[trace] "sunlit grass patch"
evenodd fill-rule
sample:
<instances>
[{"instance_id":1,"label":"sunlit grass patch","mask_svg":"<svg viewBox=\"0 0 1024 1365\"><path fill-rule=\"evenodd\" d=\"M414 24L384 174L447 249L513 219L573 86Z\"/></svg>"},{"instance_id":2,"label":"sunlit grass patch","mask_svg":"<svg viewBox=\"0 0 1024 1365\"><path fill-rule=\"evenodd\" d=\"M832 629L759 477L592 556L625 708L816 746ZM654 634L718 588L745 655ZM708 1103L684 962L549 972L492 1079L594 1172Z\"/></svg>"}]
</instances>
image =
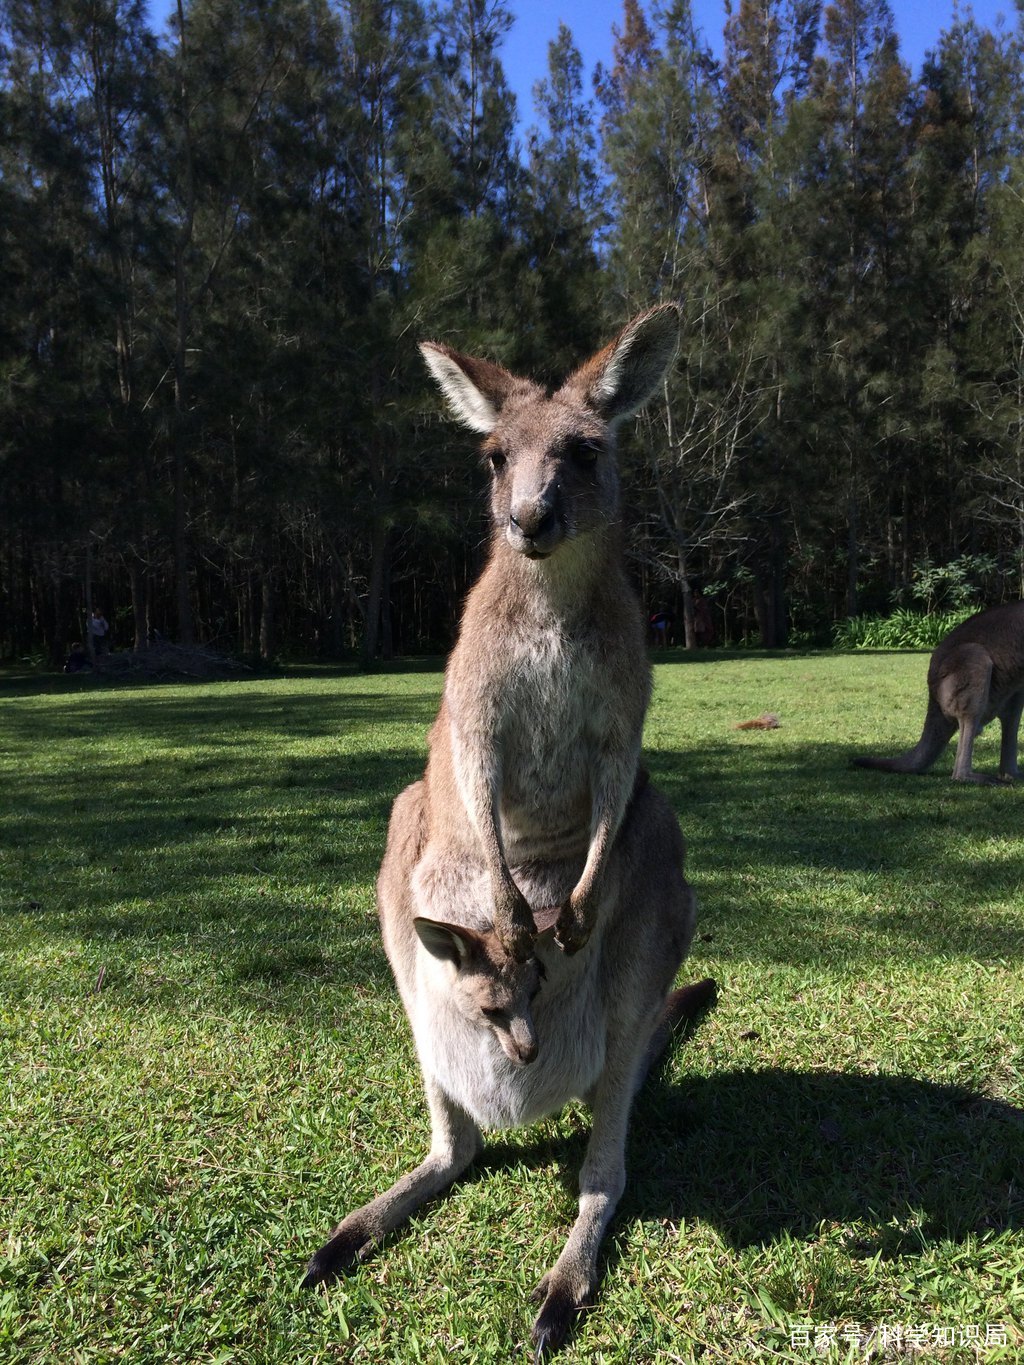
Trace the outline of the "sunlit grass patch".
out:
<instances>
[{"instance_id":1,"label":"sunlit grass patch","mask_svg":"<svg viewBox=\"0 0 1024 1365\"><path fill-rule=\"evenodd\" d=\"M333 1220L397 1177L422 1155L430 1133L411 1041L380 945L372 892L392 797L421 771L441 674L413 670L369 677L303 675L187 687L8 689L0 745L0 1356L13 1362L168 1361L502 1360L526 1358L532 1285L553 1261L571 1224L588 1120L583 1107L494 1141L471 1175L335 1290L298 1295L304 1262ZM600 1296L564 1353L566 1361L820 1359L796 1329L862 1330L878 1360L904 1358L880 1334L887 1324L935 1328L934 1359L1015 1359L1024 1312L1024 1153L1023 792L950 783L951 754L932 776L903 778L849 768L851 753L909 746L924 716L923 655L669 656L659 662L647 736L647 764L680 813L702 911L688 975L715 975L721 1000L694 1035L676 1047L638 1100L629 1148L631 1180L607 1245ZM1009 1337L976 1344L954 1338L959 1327L1005 1324ZM780 716L777 731L734 731L733 725L770 709ZM997 734L978 743L977 766L996 766Z\"/></svg>"}]
</instances>

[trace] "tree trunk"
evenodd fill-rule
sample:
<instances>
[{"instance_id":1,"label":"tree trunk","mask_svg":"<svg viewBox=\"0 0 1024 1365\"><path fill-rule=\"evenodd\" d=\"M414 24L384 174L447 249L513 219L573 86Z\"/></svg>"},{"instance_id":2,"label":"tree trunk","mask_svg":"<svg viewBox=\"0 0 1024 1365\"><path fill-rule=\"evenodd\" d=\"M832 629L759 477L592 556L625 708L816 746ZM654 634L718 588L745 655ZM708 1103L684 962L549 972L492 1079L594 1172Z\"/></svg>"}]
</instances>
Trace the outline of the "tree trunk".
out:
<instances>
[{"instance_id":1,"label":"tree trunk","mask_svg":"<svg viewBox=\"0 0 1024 1365\"><path fill-rule=\"evenodd\" d=\"M84 591L85 599L85 620L84 627L87 651L91 662L95 663L96 654L94 637L90 627L93 605L92 558L92 547L90 541L86 546Z\"/></svg>"},{"instance_id":2,"label":"tree trunk","mask_svg":"<svg viewBox=\"0 0 1024 1365\"><path fill-rule=\"evenodd\" d=\"M173 551L175 582L175 597L179 643L186 647L193 643L194 631L189 589L189 561L187 537L186 460L186 419L188 408L186 396L186 347L188 328L188 305L184 275L184 253L180 243L175 255L176 293L176 340L174 368Z\"/></svg>"},{"instance_id":3,"label":"tree trunk","mask_svg":"<svg viewBox=\"0 0 1024 1365\"><path fill-rule=\"evenodd\" d=\"M771 519L771 540L772 548L771 571L771 600L775 647L784 648L788 641L788 629L785 592L785 540L782 524L782 512L773 515Z\"/></svg>"},{"instance_id":4,"label":"tree trunk","mask_svg":"<svg viewBox=\"0 0 1024 1365\"><path fill-rule=\"evenodd\" d=\"M848 502L847 533L846 615L851 618L857 616L857 586L859 570L858 535L858 508L856 499L851 490Z\"/></svg>"},{"instance_id":5,"label":"tree trunk","mask_svg":"<svg viewBox=\"0 0 1024 1365\"><path fill-rule=\"evenodd\" d=\"M696 648L696 625L692 589L687 572L686 558L680 549L677 553L677 570L683 605L684 645L687 650Z\"/></svg>"},{"instance_id":6,"label":"tree trunk","mask_svg":"<svg viewBox=\"0 0 1024 1365\"><path fill-rule=\"evenodd\" d=\"M754 605L763 647L774 650L777 643L777 637L774 607L774 596L771 586L770 574L767 585L764 572L760 566L754 569Z\"/></svg>"},{"instance_id":7,"label":"tree trunk","mask_svg":"<svg viewBox=\"0 0 1024 1365\"><path fill-rule=\"evenodd\" d=\"M126 565L129 577L134 629L134 650L139 651L147 648L149 641L149 624L146 576L143 564L133 552L126 557Z\"/></svg>"},{"instance_id":8,"label":"tree trunk","mask_svg":"<svg viewBox=\"0 0 1024 1365\"><path fill-rule=\"evenodd\" d=\"M381 601L381 650L382 658L386 661L391 661L394 657L393 623L391 597L391 564L390 553L385 556Z\"/></svg>"},{"instance_id":9,"label":"tree trunk","mask_svg":"<svg viewBox=\"0 0 1024 1365\"><path fill-rule=\"evenodd\" d=\"M371 539L371 558L366 609L363 648L363 667L370 667L375 660L378 648L382 602L384 595L389 538L387 524L379 514L374 520Z\"/></svg>"},{"instance_id":10,"label":"tree trunk","mask_svg":"<svg viewBox=\"0 0 1024 1365\"><path fill-rule=\"evenodd\" d=\"M261 660L268 662L273 658L275 645L274 636L274 567L266 567L261 579L261 600L259 630L259 652Z\"/></svg>"},{"instance_id":11,"label":"tree trunk","mask_svg":"<svg viewBox=\"0 0 1024 1365\"><path fill-rule=\"evenodd\" d=\"M177 0L179 55L182 74L180 95L185 168L185 199L183 220L178 230L174 250L175 318L174 381L173 512L173 550L179 643L187 647L193 643L194 629L189 590L189 561L187 537L186 461L186 424L189 414L187 390L187 350L190 322L190 310L186 255L192 241L195 212L196 196L190 115L190 96L186 76L188 61L186 37L187 31L183 0Z\"/></svg>"}]
</instances>

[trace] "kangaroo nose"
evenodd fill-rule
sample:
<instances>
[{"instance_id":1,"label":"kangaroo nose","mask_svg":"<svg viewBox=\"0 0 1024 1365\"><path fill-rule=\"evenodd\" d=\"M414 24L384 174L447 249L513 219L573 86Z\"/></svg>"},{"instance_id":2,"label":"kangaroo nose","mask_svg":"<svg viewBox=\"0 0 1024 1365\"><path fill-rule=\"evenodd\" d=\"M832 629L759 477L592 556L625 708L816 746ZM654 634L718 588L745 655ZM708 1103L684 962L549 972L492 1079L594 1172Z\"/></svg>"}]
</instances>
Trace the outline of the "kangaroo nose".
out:
<instances>
[{"instance_id":1,"label":"kangaroo nose","mask_svg":"<svg viewBox=\"0 0 1024 1365\"><path fill-rule=\"evenodd\" d=\"M523 1065L528 1065L534 1061L537 1055L538 1049L538 1044L534 1041L526 1045L519 1044L516 1049L518 1056L518 1061Z\"/></svg>"},{"instance_id":2,"label":"kangaroo nose","mask_svg":"<svg viewBox=\"0 0 1024 1365\"><path fill-rule=\"evenodd\" d=\"M526 1066L534 1061L538 1053L538 1041L532 1024L524 1019L513 1020L508 1034L499 1037L501 1044L510 1060L517 1066Z\"/></svg>"},{"instance_id":3,"label":"kangaroo nose","mask_svg":"<svg viewBox=\"0 0 1024 1365\"><path fill-rule=\"evenodd\" d=\"M540 538L547 534L555 527L555 511L553 507L543 504L538 506L528 504L514 508L510 514L510 521L524 536L533 539Z\"/></svg>"}]
</instances>

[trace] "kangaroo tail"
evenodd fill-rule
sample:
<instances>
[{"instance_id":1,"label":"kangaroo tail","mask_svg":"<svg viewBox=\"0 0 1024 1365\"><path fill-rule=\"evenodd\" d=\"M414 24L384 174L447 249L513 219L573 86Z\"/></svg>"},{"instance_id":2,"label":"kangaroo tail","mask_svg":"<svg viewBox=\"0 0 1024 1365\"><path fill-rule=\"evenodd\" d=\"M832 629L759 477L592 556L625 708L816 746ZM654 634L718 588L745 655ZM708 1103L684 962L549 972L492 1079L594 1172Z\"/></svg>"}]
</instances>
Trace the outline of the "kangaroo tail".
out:
<instances>
[{"instance_id":1,"label":"kangaroo tail","mask_svg":"<svg viewBox=\"0 0 1024 1365\"><path fill-rule=\"evenodd\" d=\"M664 1051L674 1031L682 1024L694 1020L717 999L717 984L712 978L707 978L672 991L667 997L660 1017L650 1038L644 1064L639 1075L639 1085Z\"/></svg>"},{"instance_id":2,"label":"kangaroo tail","mask_svg":"<svg viewBox=\"0 0 1024 1365\"><path fill-rule=\"evenodd\" d=\"M917 774L925 773L942 753L957 728L956 723L945 716L934 698L929 699L922 735L916 746L902 754L892 757L859 756L852 758L852 763L857 766L891 772Z\"/></svg>"}]
</instances>

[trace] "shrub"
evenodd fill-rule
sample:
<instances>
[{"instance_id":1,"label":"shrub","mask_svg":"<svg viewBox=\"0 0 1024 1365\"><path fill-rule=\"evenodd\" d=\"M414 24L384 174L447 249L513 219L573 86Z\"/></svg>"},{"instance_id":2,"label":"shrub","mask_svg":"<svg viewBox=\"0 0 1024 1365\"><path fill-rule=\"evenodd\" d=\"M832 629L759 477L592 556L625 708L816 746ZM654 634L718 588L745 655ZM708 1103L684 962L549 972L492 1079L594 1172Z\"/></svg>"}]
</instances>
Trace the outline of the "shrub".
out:
<instances>
[{"instance_id":1,"label":"shrub","mask_svg":"<svg viewBox=\"0 0 1024 1365\"><path fill-rule=\"evenodd\" d=\"M848 619L833 625L833 646L840 649L932 649L955 627L974 613L974 608L966 607L955 610L935 613L916 612L908 609L898 609L890 617L868 616Z\"/></svg>"}]
</instances>

